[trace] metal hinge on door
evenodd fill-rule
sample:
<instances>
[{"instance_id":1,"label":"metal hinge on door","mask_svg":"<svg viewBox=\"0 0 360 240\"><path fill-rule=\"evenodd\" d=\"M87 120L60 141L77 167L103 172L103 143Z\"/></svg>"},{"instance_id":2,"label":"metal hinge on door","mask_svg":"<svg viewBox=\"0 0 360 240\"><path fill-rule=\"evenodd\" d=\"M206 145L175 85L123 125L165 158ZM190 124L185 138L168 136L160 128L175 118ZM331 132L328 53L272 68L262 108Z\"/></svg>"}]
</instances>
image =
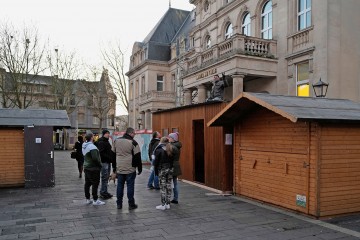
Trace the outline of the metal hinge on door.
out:
<instances>
[{"instance_id":1,"label":"metal hinge on door","mask_svg":"<svg viewBox=\"0 0 360 240\"><path fill-rule=\"evenodd\" d=\"M306 168L310 166L310 163L308 163L304 162L303 164L303 168Z\"/></svg>"}]
</instances>

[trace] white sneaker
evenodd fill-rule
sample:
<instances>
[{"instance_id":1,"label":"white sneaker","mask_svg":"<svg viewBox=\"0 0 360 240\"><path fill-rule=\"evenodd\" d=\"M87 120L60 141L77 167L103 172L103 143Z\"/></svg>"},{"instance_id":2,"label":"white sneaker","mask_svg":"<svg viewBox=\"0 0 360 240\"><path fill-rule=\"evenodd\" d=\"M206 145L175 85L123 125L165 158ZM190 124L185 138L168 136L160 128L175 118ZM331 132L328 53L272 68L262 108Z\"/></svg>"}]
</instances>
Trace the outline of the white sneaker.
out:
<instances>
[{"instance_id":1,"label":"white sneaker","mask_svg":"<svg viewBox=\"0 0 360 240\"><path fill-rule=\"evenodd\" d=\"M93 205L103 205L106 203L102 201L101 201L98 199L97 201L93 202Z\"/></svg>"},{"instance_id":2,"label":"white sneaker","mask_svg":"<svg viewBox=\"0 0 360 240\"><path fill-rule=\"evenodd\" d=\"M170 204L166 204L165 207L165 209L170 209Z\"/></svg>"},{"instance_id":3,"label":"white sneaker","mask_svg":"<svg viewBox=\"0 0 360 240\"><path fill-rule=\"evenodd\" d=\"M156 209L161 210L165 210L166 208L166 206L164 205L163 205L156 206Z\"/></svg>"},{"instance_id":4,"label":"white sneaker","mask_svg":"<svg viewBox=\"0 0 360 240\"><path fill-rule=\"evenodd\" d=\"M93 200L89 199L86 199L86 204L90 204L93 203Z\"/></svg>"}]
</instances>

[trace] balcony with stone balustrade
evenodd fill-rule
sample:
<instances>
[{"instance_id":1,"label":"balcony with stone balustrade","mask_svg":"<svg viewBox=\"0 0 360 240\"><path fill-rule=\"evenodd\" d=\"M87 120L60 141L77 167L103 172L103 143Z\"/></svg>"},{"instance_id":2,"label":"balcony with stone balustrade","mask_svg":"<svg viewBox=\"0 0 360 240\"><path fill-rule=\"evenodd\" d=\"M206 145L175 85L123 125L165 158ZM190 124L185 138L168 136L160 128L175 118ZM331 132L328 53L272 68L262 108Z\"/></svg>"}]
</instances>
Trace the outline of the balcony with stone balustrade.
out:
<instances>
[{"instance_id":1,"label":"balcony with stone balustrade","mask_svg":"<svg viewBox=\"0 0 360 240\"><path fill-rule=\"evenodd\" d=\"M207 67L220 61L233 57L237 55L242 56L252 56L261 58L276 59L277 55L277 42L274 40L270 40L262 39L254 37L247 36L240 34L234 34L232 37L211 47L211 48L199 53L194 56L189 58L185 64L185 68L184 75L190 74L197 71Z\"/></svg>"},{"instance_id":2,"label":"balcony with stone balustrade","mask_svg":"<svg viewBox=\"0 0 360 240\"><path fill-rule=\"evenodd\" d=\"M288 53L289 55L298 53L299 52L310 50L314 48L313 35L313 27L310 27L303 30L299 31L294 34L290 35L287 39L288 45Z\"/></svg>"}]
</instances>

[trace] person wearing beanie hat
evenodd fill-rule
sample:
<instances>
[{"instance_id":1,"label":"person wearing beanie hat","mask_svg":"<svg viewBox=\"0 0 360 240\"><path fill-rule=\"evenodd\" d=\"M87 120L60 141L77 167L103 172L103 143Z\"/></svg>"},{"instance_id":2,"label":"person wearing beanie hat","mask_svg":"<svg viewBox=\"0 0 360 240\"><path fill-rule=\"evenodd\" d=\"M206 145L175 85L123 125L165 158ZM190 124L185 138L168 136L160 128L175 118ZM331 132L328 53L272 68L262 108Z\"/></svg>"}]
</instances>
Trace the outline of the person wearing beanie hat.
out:
<instances>
[{"instance_id":1,"label":"person wearing beanie hat","mask_svg":"<svg viewBox=\"0 0 360 240\"><path fill-rule=\"evenodd\" d=\"M177 132L175 133L171 133L167 136L170 138L172 138L176 143L178 140L178 133Z\"/></svg>"},{"instance_id":2,"label":"person wearing beanie hat","mask_svg":"<svg viewBox=\"0 0 360 240\"><path fill-rule=\"evenodd\" d=\"M98 147L100 154L102 164L101 175L100 197L104 199L108 199L112 197L114 196L108 192L108 180L110 175L111 165L111 164L114 160L114 156L111 149L111 145L109 141L110 134L109 130L105 129L102 132L102 137L96 142L96 146Z\"/></svg>"},{"instance_id":3,"label":"person wearing beanie hat","mask_svg":"<svg viewBox=\"0 0 360 240\"><path fill-rule=\"evenodd\" d=\"M109 130L105 129L102 131L102 134L103 138L105 134L109 133L110 134Z\"/></svg>"},{"instance_id":4,"label":"person wearing beanie hat","mask_svg":"<svg viewBox=\"0 0 360 240\"><path fill-rule=\"evenodd\" d=\"M183 143L179 142L179 134L180 133L176 132L168 135L169 141L172 144L173 148L173 159L174 157L173 164L173 191L174 195L172 201L171 199L171 203L178 204L178 197L179 193L178 184L178 175L179 177L182 173L180 163L179 161L180 157L180 150L182 146L182 144Z\"/></svg>"}]
</instances>

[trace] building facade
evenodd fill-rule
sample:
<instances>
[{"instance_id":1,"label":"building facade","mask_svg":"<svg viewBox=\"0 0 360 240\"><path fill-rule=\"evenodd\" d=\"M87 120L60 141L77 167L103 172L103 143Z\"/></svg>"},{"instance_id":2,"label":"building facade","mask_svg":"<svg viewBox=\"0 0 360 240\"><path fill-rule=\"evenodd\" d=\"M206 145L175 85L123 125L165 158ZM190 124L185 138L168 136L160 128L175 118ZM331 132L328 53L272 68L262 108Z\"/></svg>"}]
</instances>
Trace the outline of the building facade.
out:
<instances>
[{"instance_id":1,"label":"building facade","mask_svg":"<svg viewBox=\"0 0 360 240\"><path fill-rule=\"evenodd\" d=\"M38 75L25 77L28 79L21 90L15 88L11 74L2 69L0 74L2 87L0 93L1 101L1 108L19 108L12 103L18 98L25 103L24 108L31 109L46 109L65 110L69 117L71 128L64 129L59 127L54 129L54 142L58 148L67 149L71 149L77 140L77 134L83 134L90 130L94 133L99 133L99 130L104 128L115 131L115 124L116 98L106 69L104 70L99 81L73 80L63 79L59 79L55 76L50 76Z\"/></svg>"},{"instance_id":2,"label":"building facade","mask_svg":"<svg viewBox=\"0 0 360 240\"><path fill-rule=\"evenodd\" d=\"M189 0L196 8L191 12L183 13L187 15L165 52L170 52L169 57L155 61L149 58L149 52L160 50L143 43L134 43L129 73L130 99L130 126L136 127L138 118L146 128L151 128L151 111L206 101L212 87L213 75L224 73L233 77L225 90L224 99L229 101L235 98L242 92L264 92L272 94L313 97L312 85L320 80L329 83L327 98L342 98L360 102L360 29L359 25L360 17L357 13L360 9L360 1L352 0L290 0L286 1L274 0ZM162 30L165 36L168 30L157 28L165 18L163 17L155 29ZM149 103L152 107L144 107ZM162 91L158 86L163 85Z\"/></svg>"}]
</instances>

